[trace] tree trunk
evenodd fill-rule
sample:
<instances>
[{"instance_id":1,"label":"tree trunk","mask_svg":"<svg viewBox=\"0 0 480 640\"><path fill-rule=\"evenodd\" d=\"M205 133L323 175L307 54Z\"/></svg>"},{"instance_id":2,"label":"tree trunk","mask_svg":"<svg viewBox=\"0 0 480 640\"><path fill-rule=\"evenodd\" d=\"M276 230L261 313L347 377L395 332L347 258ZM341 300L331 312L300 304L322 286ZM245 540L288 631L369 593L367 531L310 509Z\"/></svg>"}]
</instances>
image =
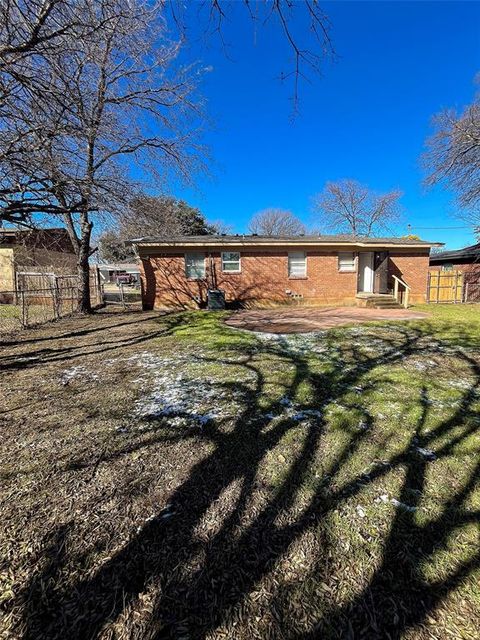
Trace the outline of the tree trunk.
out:
<instances>
[{"instance_id":1,"label":"tree trunk","mask_svg":"<svg viewBox=\"0 0 480 640\"><path fill-rule=\"evenodd\" d=\"M92 224L88 219L88 212L81 215L81 231L78 248L77 259L77 268L79 279L79 309L80 313L88 314L92 313L90 294L90 272L89 265L90 243Z\"/></svg>"},{"instance_id":2,"label":"tree trunk","mask_svg":"<svg viewBox=\"0 0 480 640\"><path fill-rule=\"evenodd\" d=\"M80 313L88 314L92 313L92 310L90 298L90 280L88 254L81 251L77 261L77 268L79 280L79 305L78 309Z\"/></svg>"}]
</instances>

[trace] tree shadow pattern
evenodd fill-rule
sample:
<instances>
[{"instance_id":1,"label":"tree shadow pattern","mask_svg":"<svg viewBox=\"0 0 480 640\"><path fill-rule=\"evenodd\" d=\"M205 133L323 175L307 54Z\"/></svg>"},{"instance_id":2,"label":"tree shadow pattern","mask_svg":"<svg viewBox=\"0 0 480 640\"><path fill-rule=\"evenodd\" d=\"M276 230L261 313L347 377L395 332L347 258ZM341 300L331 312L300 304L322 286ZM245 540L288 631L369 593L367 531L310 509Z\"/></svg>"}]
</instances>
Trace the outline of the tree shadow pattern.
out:
<instances>
[{"instance_id":1,"label":"tree shadow pattern","mask_svg":"<svg viewBox=\"0 0 480 640\"><path fill-rule=\"evenodd\" d=\"M375 430L375 417L360 400L353 404L346 395L380 365L396 365L412 355L426 357L448 352L440 342L429 338L428 323L423 328L397 327L391 337L381 337L381 353L369 354L352 343L339 349L331 337L328 368L316 370L308 352L293 352L281 341L264 341L237 354L203 356L204 364L241 367L251 382L219 382L219 390L240 393L245 401L234 421L211 421L193 435L187 430L180 433L160 419L152 427L152 438L143 446L184 438L201 439L209 443L209 454L197 461L170 497L169 504L139 530L116 554L108 559L94 572L58 587L56 578L64 560L67 531L50 532L44 550L48 560L16 599L23 609L22 636L26 639L124 637L156 639L179 638L396 638L422 625L439 604L480 566L480 551L471 554L436 580L425 580L421 570L448 543L450 535L467 523L478 523L480 514L468 506L479 483L480 463L474 467L433 517L420 524L413 508L420 506L431 462L415 453L420 448L434 448L437 460L450 456L478 427L478 422L464 419L474 414L480 385L479 355L453 346L449 352L469 373L469 383L463 388L461 402L430 430L423 429L431 408L427 386L421 389L417 402L421 412L403 445L382 464L374 465L367 482L375 482L396 470L402 473L397 499L413 506L410 510L395 509L383 544L382 557L360 590L342 601L327 598L316 587L329 581L335 569L328 558L341 541L331 538L329 520L344 503L361 492L365 484L361 473L344 474L354 455ZM315 413L306 422L288 460L278 463L282 468L281 481L271 487L259 471L264 460L298 424L289 415L272 420L271 413L279 410L278 397L267 407L259 401L268 385L260 360L279 357L294 371L284 391L292 399L306 381L314 391L314 401L301 408ZM319 481L306 491L307 481L318 472L327 424L327 408L340 404L347 410L361 412L364 428L350 431L333 458L325 455ZM282 561L300 538L311 533L315 542L310 563L301 578L302 585L282 578ZM235 498L207 539L198 534L198 526L209 511L221 503L223 494L235 485ZM122 632L114 625L143 599L145 592L150 595L143 616ZM294 604L298 588L302 597L317 600L307 619L296 619ZM277 578L269 583L270 591L254 602L263 580L275 572ZM375 451L387 448L379 435ZM120 457L129 452L120 448L115 454Z\"/></svg>"}]
</instances>

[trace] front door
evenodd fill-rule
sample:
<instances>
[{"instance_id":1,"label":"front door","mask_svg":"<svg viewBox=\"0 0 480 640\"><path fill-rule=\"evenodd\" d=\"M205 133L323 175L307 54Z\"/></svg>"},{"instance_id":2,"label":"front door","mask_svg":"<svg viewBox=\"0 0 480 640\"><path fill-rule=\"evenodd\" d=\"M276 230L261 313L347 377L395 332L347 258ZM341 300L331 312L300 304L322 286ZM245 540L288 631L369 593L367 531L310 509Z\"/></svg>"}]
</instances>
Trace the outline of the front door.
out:
<instances>
[{"instance_id":1,"label":"front door","mask_svg":"<svg viewBox=\"0 0 480 640\"><path fill-rule=\"evenodd\" d=\"M373 292L373 288L374 280L373 276L374 272L374 256L373 252L360 252L358 256L358 292L362 292L369 293Z\"/></svg>"},{"instance_id":2,"label":"front door","mask_svg":"<svg viewBox=\"0 0 480 640\"><path fill-rule=\"evenodd\" d=\"M388 251L381 251L379 252L375 252L374 261L374 292L382 294L388 293L388 267L389 255Z\"/></svg>"}]
</instances>

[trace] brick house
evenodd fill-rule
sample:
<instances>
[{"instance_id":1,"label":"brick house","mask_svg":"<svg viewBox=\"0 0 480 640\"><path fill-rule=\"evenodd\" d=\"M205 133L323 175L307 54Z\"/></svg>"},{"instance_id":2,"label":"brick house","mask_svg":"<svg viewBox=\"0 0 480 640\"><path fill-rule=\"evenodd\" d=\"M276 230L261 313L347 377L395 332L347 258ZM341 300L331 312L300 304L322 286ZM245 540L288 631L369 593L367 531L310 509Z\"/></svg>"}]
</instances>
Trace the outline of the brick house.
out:
<instances>
[{"instance_id":1,"label":"brick house","mask_svg":"<svg viewBox=\"0 0 480 640\"><path fill-rule=\"evenodd\" d=\"M443 271L449 271L456 270L471 274L475 274L480 280L480 243L460 249L440 252L430 255L430 266L431 270L436 269Z\"/></svg>"},{"instance_id":2,"label":"brick house","mask_svg":"<svg viewBox=\"0 0 480 640\"><path fill-rule=\"evenodd\" d=\"M440 244L413 239L357 237L344 235L319 236L273 237L250 235L220 235L216 236L150 237L131 240L139 256L142 284L143 309L169 307L204 306L208 288L223 289L228 303L250 306L287 303L293 299L309 304L339 304L343 305L364 304L369 298L380 295L389 296L395 289L396 278L408 285L410 302L425 302L430 249Z\"/></svg>"},{"instance_id":3,"label":"brick house","mask_svg":"<svg viewBox=\"0 0 480 640\"><path fill-rule=\"evenodd\" d=\"M453 288L461 290L461 300L465 302L480 302L480 243L455 250L444 251L430 255L430 271L432 274L433 282L443 284L449 283L449 275L453 277L458 273L458 278ZM460 291L456 289L454 298L458 297ZM447 292L443 290L443 298ZM434 272L439 272L437 277Z\"/></svg>"},{"instance_id":4,"label":"brick house","mask_svg":"<svg viewBox=\"0 0 480 640\"><path fill-rule=\"evenodd\" d=\"M59 274L70 274L76 272L76 256L70 239L67 230L63 228L33 229L20 230L11 228L0 228L0 291L14 291L16 287L16 272L21 271L54 271Z\"/></svg>"}]
</instances>

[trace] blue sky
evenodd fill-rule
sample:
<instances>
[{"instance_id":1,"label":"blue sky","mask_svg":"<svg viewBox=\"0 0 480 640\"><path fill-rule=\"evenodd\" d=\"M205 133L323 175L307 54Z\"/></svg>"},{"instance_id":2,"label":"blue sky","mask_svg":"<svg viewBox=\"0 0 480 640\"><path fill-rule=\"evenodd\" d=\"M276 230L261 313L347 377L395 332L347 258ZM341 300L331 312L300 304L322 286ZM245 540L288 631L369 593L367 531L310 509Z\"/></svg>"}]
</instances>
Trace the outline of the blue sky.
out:
<instances>
[{"instance_id":1,"label":"blue sky","mask_svg":"<svg viewBox=\"0 0 480 640\"><path fill-rule=\"evenodd\" d=\"M337 63L324 65L323 77L310 77L312 82L300 84L300 114L292 121L291 84L278 81L279 73L288 66L290 52L278 29L271 25L254 31L241 3L236 2L224 22L224 38L230 45L228 59L219 45L206 47L193 43L188 54L201 58L203 64L212 66L201 87L215 126L205 137L214 159L213 178L199 178L197 190L179 188L176 193L201 209L209 219L222 219L240 232L246 231L249 218L257 211L270 206L290 209L307 223L319 223L312 218L311 199L329 179L354 178L379 191L399 188L403 191L404 221L392 230L399 234L407 233L408 222L421 237L446 242L450 248L472 243L475 239L468 229L425 230L420 227L453 227L465 224L453 217L452 195L439 188L426 192L421 183L422 175L419 159L433 114L444 107L461 107L472 99L475 90L474 77L480 69L480 3L468 2L327 2L322 4L332 23L332 36L338 56Z\"/></svg>"}]
</instances>

